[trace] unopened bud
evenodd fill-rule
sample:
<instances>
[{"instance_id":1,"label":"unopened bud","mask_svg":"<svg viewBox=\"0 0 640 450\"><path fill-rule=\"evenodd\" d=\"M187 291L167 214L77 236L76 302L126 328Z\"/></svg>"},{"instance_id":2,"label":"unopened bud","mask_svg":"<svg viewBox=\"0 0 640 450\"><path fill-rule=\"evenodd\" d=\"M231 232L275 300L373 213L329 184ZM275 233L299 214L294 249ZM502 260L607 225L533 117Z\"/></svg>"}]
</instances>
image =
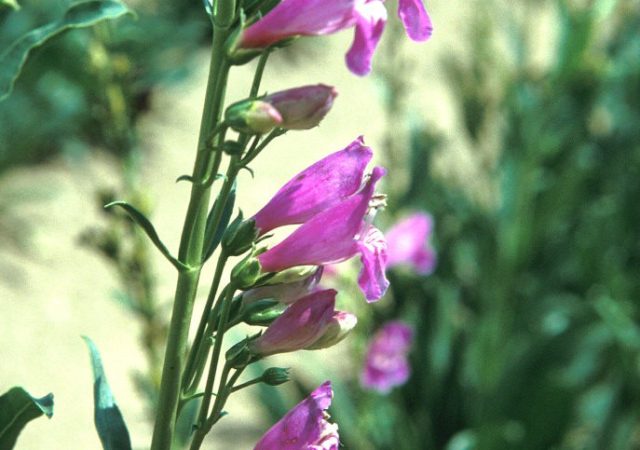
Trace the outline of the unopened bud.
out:
<instances>
[{"instance_id":1,"label":"unopened bud","mask_svg":"<svg viewBox=\"0 0 640 450\"><path fill-rule=\"evenodd\" d=\"M231 281L237 288L245 290L253 287L260 277L261 273L261 268L259 262L253 255L249 254L232 269L231 276Z\"/></svg>"},{"instance_id":2,"label":"unopened bud","mask_svg":"<svg viewBox=\"0 0 640 450\"><path fill-rule=\"evenodd\" d=\"M258 236L258 230L255 225L255 221L251 219L244 221L241 213L237 218L229 225L222 238L222 246L228 255L233 256L238 256L244 253L251 248Z\"/></svg>"},{"instance_id":3,"label":"unopened bud","mask_svg":"<svg viewBox=\"0 0 640 450\"><path fill-rule=\"evenodd\" d=\"M249 325L264 326L268 326L278 317L282 314L285 308L284 306L276 300L268 299L263 299L250 304L246 308L243 314L243 321Z\"/></svg>"},{"instance_id":4,"label":"unopened bud","mask_svg":"<svg viewBox=\"0 0 640 450\"><path fill-rule=\"evenodd\" d=\"M225 354L225 358L229 366L236 369L244 367L251 363L254 358L253 354L249 350L247 342L250 337L237 343L227 350Z\"/></svg>"},{"instance_id":5,"label":"unopened bud","mask_svg":"<svg viewBox=\"0 0 640 450\"><path fill-rule=\"evenodd\" d=\"M286 368L271 367L264 371L261 377L263 383L273 386L277 386L286 382L290 379L289 373L290 369Z\"/></svg>"},{"instance_id":6,"label":"unopened bud","mask_svg":"<svg viewBox=\"0 0 640 450\"><path fill-rule=\"evenodd\" d=\"M277 92L266 96L261 99L275 108L281 117L282 121L278 126L284 129L295 130L309 129L318 125L326 115L332 106L337 93L334 87L321 84L309 85Z\"/></svg>"},{"instance_id":7,"label":"unopened bud","mask_svg":"<svg viewBox=\"0 0 640 450\"><path fill-rule=\"evenodd\" d=\"M313 350L327 348L335 345L344 339L353 329L357 323L357 317L350 313L342 311L336 311L331 321L326 328L323 335L311 345L306 347L307 350Z\"/></svg>"},{"instance_id":8,"label":"unopened bud","mask_svg":"<svg viewBox=\"0 0 640 450\"><path fill-rule=\"evenodd\" d=\"M282 118L277 109L267 102L259 100L244 100L233 104L228 107L225 112L225 122L235 131L252 134L264 134L269 132L282 123Z\"/></svg>"}]
</instances>

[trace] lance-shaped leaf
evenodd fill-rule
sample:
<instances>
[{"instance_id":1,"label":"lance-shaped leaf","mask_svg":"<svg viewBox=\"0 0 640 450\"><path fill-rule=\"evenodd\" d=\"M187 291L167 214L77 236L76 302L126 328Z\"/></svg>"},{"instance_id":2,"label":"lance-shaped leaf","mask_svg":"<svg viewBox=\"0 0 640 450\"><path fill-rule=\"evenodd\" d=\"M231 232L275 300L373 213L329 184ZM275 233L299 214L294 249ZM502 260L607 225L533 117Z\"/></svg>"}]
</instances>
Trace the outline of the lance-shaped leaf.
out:
<instances>
[{"instance_id":1,"label":"lance-shaped leaf","mask_svg":"<svg viewBox=\"0 0 640 450\"><path fill-rule=\"evenodd\" d=\"M92 340L85 336L82 336L89 348L94 378L94 419L96 428L104 450L131 450L131 444L129 434L122 415L115 402L113 395L106 379L99 352Z\"/></svg>"},{"instance_id":2,"label":"lance-shaped leaf","mask_svg":"<svg viewBox=\"0 0 640 450\"><path fill-rule=\"evenodd\" d=\"M229 224L234 208L236 196L236 189L237 185L235 181L234 182L224 205L220 221L217 227L214 230L213 221L213 213L218 208L219 198L215 201L207 219L205 235L205 243L203 261L205 261L212 255L219 244L226 229Z\"/></svg>"},{"instance_id":3,"label":"lance-shaped leaf","mask_svg":"<svg viewBox=\"0 0 640 450\"><path fill-rule=\"evenodd\" d=\"M183 270L187 268L187 266L174 257L161 240L154 227L147 217L134 207L126 202L122 201L115 201L105 205L105 208L109 208L114 206L118 206L124 209L134 222L140 226L158 249L178 270Z\"/></svg>"},{"instance_id":4,"label":"lance-shaped leaf","mask_svg":"<svg viewBox=\"0 0 640 450\"><path fill-rule=\"evenodd\" d=\"M65 31L71 29L91 26L104 20L114 19L131 12L124 4L116 0L93 0L72 5L61 19L52 22L30 31L14 42L0 57L0 101L7 97L11 92L14 84L32 50ZM2 0L5 4L8 0Z\"/></svg>"},{"instance_id":5,"label":"lance-shaped leaf","mask_svg":"<svg viewBox=\"0 0 640 450\"><path fill-rule=\"evenodd\" d=\"M50 419L53 414L53 394L49 394L39 399L31 397L22 387L13 387L0 397L0 449L5 450L9 450L13 448L16 442L18 436L28 422L45 414Z\"/></svg>"}]
</instances>

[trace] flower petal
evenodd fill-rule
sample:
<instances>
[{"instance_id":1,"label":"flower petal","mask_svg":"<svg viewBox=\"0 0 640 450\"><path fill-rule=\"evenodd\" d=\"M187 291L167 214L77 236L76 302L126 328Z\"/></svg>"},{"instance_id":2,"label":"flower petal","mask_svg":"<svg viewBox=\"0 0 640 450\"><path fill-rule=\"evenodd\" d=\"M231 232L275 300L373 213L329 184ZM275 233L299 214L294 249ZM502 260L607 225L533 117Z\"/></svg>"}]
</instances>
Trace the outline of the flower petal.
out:
<instances>
[{"instance_id":1,"label":"flower petal","mask_svg":"<svg viewBox=\"0 0 640 450\"><path fill-rule=\"evenodd\" d=\"M386 23L387 17L387 12L382 2L378 0L373 0L359 5L357 9L354 39L351 47L346 56L346 63L349 69L355 74L361 76L367 75L371 70L371 62L376 48L380 39Z\"/></svg>"},{"instance_id":2,"label":"flower petal","mask_svg":"<svg viewBox=\"0 0 640 450\"><path fill-rule=\"evenodd\" d=\"M426 41L432 34L433 29L431 20L423 4L422 0L399 0L398 11L398 15L410 39L420 42L422 41Z\"/></svg>"},{"instance_id":3,"label":"flower petal","mask_svg":"<svg viewBox=\"0 0 640 450\"><path fill-rule=\"evenodd\" d=\"M377 182L384 174L384 169L380 167L375 167L370 178L362 190L337 205L318 214L303 224L283 241L258 257L263 270L269 272L276 272L291 267L303 265L323 265L348 259L357 254L358 250L358 245L355 239L362 229L363 219L366 213Z\"/></svg>"},{"instance_id":4,"label":"flower petal","mask_svg":"<svg viewBox=\"0 0 640 450\"><path fill-rule=\"evenodd\" d=\"M298 35L326 35L349 27L354 24L354 11L356 0L283 0L274 8L262 18L243 31L240 44L240 48L265 48L281 40Z\"/></svg>"},{"instance_id":5,"label":"flower petal","mask_svg":"<svg viewBox=\"0 0 640 450\"><path fill-rule=\"evenodd\" d=\"M318 213L339 203L356 192L361 187L364 171L372 156L372 150L364 144L363 137L359 137L344 149L329 155L301 172L283 186L267 204L253 217L261 234L283 225L297 224L305 222Z\"/></svg>"}]
</instances>

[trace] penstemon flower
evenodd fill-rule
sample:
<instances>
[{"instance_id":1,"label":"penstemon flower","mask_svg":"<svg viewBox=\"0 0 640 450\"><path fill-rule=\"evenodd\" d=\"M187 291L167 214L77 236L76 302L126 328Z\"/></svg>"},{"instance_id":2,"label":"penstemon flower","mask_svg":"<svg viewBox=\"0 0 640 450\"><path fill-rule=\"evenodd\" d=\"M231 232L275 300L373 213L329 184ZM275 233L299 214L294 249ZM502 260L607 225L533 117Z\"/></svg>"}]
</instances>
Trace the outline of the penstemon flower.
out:
<instances>
[{"instance_id":1,"label":"penstemon flower","mask_svg":"<svg viewBox=\"0 0 640 450\"><path fill-rule=\"evenodd\" d=\"M335 299L337 291L329 289L310 294L298 300L289 306L266 330L262 335L250 343L249 347L252 353L263 356L309 348L324 348L335 344L342 340L355 324L355 317L335 310Z\"/></svg>"},{"instance_id":2,"label":"penstemon flower","mask_svg":"<svg viewBox=\"0 0 640 450\"><path fill-rule=\"evenodd\" d=\"M275 195L253 218L261 235L266 233L280 226L303 223L319 213L338 204L358 191L361 187L365 169L372 157L372 152L370 148L364 145L363 137L359 137L344 149L329 155L299 173L283 186Z\"/></svg>"},{"instance_id":3,"label":"penstemon flower","mask_svg":"<svg viewBox=\"0 0 640 450\"><path fill-rule=\"evenodd\" d=\"M263 17L243 30L233 51L238 52L243 49L248 50L266 48L288 38L299 36L313 36L330 34L344 29L355 27L354 41L347 54L346 61L350 70L357 75L367 75L371 69L371 60L386 24L387 13L382 0L283 0ZM416 41L424 41L430 37L432 30L430 19L421 0L400 0L398 14L410 38Z\"/></svg>"},{"instance_id":4,"label":"penstemon flower","mask_svg":"<svg viewBox=\"0 0 640 450\"><path fill-rule=\"evenodd\" d=\"M386 171L380 167L375 167L369 179L360 191L343 201L319 213L303 224L282 242L258 256L262 269L267 272L277 272L291 267L303 265L323 265L343 261L360 254L363 267L358 282L368 301L375 301L383 296L388 286L388 282L385 275L386 257L386 244L381 233L369 224L366 217L376 184Z\"/></svg>"},{"instance_id":5,"label":"penstemon flower","mask_svg":"<svg viewBox=\"0 0 640 450\"><path fill-rule=\"evenodd\" d=\"M255 446L253 450L338 450L339 446L338 426L327 421L329 415L325 412L331 404L333 393L330 382L326 381L292 409L266 432Z\"/></svg>"},{"instance_id":6,"label":"penstemon flower","mask_svg":"<svg viewBox=\"0 0 640 450\"><path fill-rule=\"evenodd\" d=\"M427 275L433 272L436 262L436 253L429 243L429 238L433 229L433 220L431 216L425 213L415 213L398 222L390 229L385 234L387 245L387 252L388 256L387 265L388 268L402 265L408 265L417 273L423 275Z\"/></svg>"},{"instance_id":7,"label":"penstemon flower","mask_svg":"<svg viewBox=\"0 0 640 450\"><path fill-rule=\"evenodd\" d=\"M393 387L404 384L410 376L410 368L407 356L413 337L413 331L409 326L400 321L393 321L386 324L376 333L370 343L367 353L364 367L361 376L361 383L364 387L384 393L388 393Z\"/></svg>"}]
</instances>

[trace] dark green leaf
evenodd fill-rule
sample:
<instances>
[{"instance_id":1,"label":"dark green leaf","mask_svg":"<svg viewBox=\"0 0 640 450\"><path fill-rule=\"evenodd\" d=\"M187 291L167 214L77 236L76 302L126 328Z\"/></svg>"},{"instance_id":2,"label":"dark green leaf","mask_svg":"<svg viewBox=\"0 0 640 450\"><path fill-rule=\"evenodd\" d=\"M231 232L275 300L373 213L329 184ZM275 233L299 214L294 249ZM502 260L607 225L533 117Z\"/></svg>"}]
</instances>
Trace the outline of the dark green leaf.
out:
<instances>
[{"instance_id":1,"label":"dark green leaf","mask_svg":"<svg viewBox=\"0 0 640 450\"><path fill-rule=\"evenodd\" d=\"M90 352L92 366L94 378L94 415L95 425L104 450L131 450L131 444L128 431L122 415L115 402L113 395L106 379L99 352L94 343L88 337L83 336Z\"/></svg>"},{"instance_id":2,"label":"dark green leaf","mask_svg":"<svg viewBox=\"0 0 640 450\"><path fill-rule=\"evenodd\" d=\"M32 397L23 389L19 387L14 387L0 397L0 449L5 450L9 450L13 448L19 434L28 422L45 414L49 419L53 414L53 394L49 394L43 398L37 399Z\"/></svg>"},{"instance_id":3,"label":"dark green leaf","mask_svg":"<svg viewBox=\"0 0 640 450\"><path fill-rule=\"evenodd\" d=\"M14 84L22 69L31 51L61 33L69 29L91 26L101 21L116 18L132 12L125 5L116 0L93 0L72 5L61 19L55 21L30 31L14 42L0 57L0 101L7 97L11 92Z\"/></svg>"},{"instance_id":4,"label":"dark green leaf","mask_svg":"<svg viewBox=\"0 0 640 450\"><path fill-rule=\"evenodd\" d=\"M159 237L154 227L148 219L139 211L134 207L126 202L122 201L116 201L105 205L105 208L109 208L114 206L118 206L124 209L128 214L144 231L158 249L178 270L182 270L186 269L186 266L171 254Z\"/></svg>"},{"instance_id":5,"label":"dark green leaf","mask_svg":"<svg viewBox=\"0 0 640 450\"><path fill-rule=\"evenodd\" d=\"M220 243L223 235L229 223L234 208L236 195L236 183L235 181L226 200L220 222L216 229L212 230L213 213L216 209L219 201L219 199L216 200L208 217L205 238L206 246L203 261L206 261L214 252L217 247Z\"/></svg>"}]
</instances>

